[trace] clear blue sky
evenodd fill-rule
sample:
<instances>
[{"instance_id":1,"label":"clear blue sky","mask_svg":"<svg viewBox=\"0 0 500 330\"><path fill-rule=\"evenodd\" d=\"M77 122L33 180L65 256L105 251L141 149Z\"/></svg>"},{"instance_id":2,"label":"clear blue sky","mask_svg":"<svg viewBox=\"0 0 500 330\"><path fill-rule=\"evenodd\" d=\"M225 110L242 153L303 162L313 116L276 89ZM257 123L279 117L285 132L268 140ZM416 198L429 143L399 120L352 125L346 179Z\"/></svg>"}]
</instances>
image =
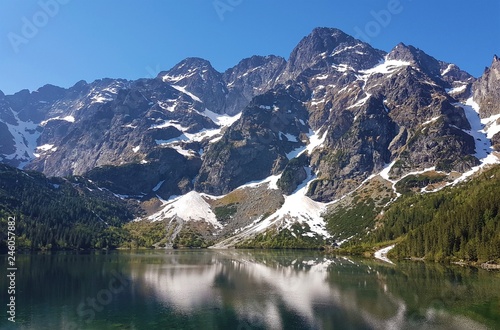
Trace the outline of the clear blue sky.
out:
<instances>
[{"instance_id":1,"label":"clear blue sky","mask_svg":"<svg viewBox=\"0 0 500 330\"><path fill-rule=\"evenodd\" d=\"M35 90L47 83L68 87L83 79L89 82L103 77L134 79L154 76L158 71L168 69L186 57L196 56L208 59L217 70L223 71L249 56L275 54L287 58L295 45L316 26L335 27L362 39L367 37L374 47L387 51L400 42L413 45L442 60L455 63L475 76L480 76L485 67L490 65L494 54L500 55L500 0L467 1L463 0L345 0L293 0L283 1L261 0L152 0L148 1L116 0L85 1L81 0L42 0L36 1L0 0L0 90L9 95L24 88ZM387 13L391 16L381 15L377 20L374 13ZM361 30L366 36L358 35Z\"/></svg>"}]
</instances>

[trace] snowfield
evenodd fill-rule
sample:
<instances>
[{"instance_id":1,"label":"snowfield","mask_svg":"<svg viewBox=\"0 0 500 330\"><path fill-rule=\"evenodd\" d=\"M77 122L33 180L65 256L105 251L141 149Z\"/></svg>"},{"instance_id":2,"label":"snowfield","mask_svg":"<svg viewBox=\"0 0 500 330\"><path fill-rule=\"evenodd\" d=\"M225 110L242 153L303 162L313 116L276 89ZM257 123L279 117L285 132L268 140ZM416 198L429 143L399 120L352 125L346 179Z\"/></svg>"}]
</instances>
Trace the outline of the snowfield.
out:
<instances>
[{"instance_id":1,"label":"snowfield","mask_svg":"<svg viewBox=\"0 0 500 330\"><path fill-rule=\"evenodd\" d=\"M203 195L194 191L193 191L169 201L166 201L162 209L158 212L146 218L152 222L159 221L168 218L178 217L186 221L205 221L217 228L222 228L222 225L218 221L209 204L203 199Z\"/></svg>"}]
</instances>

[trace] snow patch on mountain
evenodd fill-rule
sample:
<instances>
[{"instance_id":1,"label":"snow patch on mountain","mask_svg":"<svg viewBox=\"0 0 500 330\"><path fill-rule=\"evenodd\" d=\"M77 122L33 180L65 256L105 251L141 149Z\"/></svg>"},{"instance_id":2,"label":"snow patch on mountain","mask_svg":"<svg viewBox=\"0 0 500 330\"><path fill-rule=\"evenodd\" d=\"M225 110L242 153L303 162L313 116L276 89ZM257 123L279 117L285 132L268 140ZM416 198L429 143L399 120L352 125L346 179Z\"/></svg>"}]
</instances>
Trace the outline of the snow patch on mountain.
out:
<instances>
[{"instance_id":1,"label":"snow patch on mountain","mask_svg":"<svg viewBox=\"0 0 500 330\"><path fill-rule=\"evenodd\" d=\"M371 96L371 94L370 93L366 93L366 96L363 98L359 100L354 104L346 108L349 109L359 107L363 105L368 101Z\"/></svg>"},{"instance_id":2,"label":"snow patch on mountain","mask_svg":"<svg viewBox=\"0 0 500 330\"><path fill-rule=\"evenodd\" d=\"M52 144L47 144L40 146L36 147L36 152L33 153L34 157L39 158L43 153L54 152L58 150L56 149L59 149Z\"/></svg>"},{"instance_id":3,"label":"snow patch on mountain","mask_svg":"<svg viewBox=\"0 0 500 330\"><path fill-rule=\"evenodd\" d=\"M316 178L311 169L307 168L308 178L298 187L294 193L288 196L284 196L285 200L284 204L274 213L264 219L258 219L230 239L234 244L234 239L241 240L262 232L273 226L277 226L281 229L285 229L289 228L295 223L306 224L309 226L310 232L303 234L312 237L316 234L327 238L331 236L326 229L326 224L322 216L326 209L327 203L322 203L314 201L305 195L311 182ZM267 182L271 185L277 178L277 176L272 176L260 182L251 183L244 186L251 187ZM218 247L226 247L228 243L231 244L231 242L227 241L216 245Z\"/></svg>"},{"instance_id":4,"label":"snow patch on mountain","mask_svg":"<svg viewBox=\"0 0 500 330\"><path fill-rule=\"evenodd\" d=\"M98 95L93 96L91 100L92 100L92 103L104 103L108 102L113 101L113 98L105 96L105 95L98 94Z\"/></svg>"},{"instance_id":5,"label":"snow patch on mountain","mask_svg":"<svg viewBox=\"0 0 500 330\"><path fill-rule=\"evenodd\" d=\"M209 118L216 124L223 127L227 127L232 125L235 122L241 117L241 112L233 116L231 116L224 114L218 114L207 109L205 109L205 111L201 113L203 115Z\"/></svg>"},{"instance_id":6,"label":"snow patch on mountain","mask_svg":"<svg viewBox=\"0 0 500 330\"><path fill-rule=\"evenodd\" d=\"M66 121L72 123L76 122L75 121L75 117L71 115L67 115L69 116L61 117L57 116L57 117L50 118L41 122L40 125L41 127L45 126L48 122L56 120Z\"/></svg>"},{"instance_id":7,"label":"snow patch on mountain","mask_svg":"<svg viewBox=\"0 0 500 330\"><path fill-rule=\"evenodd\" d=\"M31 121L25 122L19 119L16 113L13 110L12 113L17 123L18 124L12 124L5 122L9 131L14 138L15 148L16 151L12 154L4 156L4 159L9 160L17 160L21 163L17 166L22 169L29 161L35 157L35 151L38 145L37 141L41 134L39 130L39 126Z\"/></svg>"},{"instance_id":8,"label":"snow patch on mountain","mask_svg":"<svg viewBox=\"0 0 500 330\"><path fill-rule=\"evenodd\" d=\"M327 134L327 130L325 130L321 136L319 135L321 130L316 131L310 130L308 134L309 139L309 143L306 148L307 151L310 155L314 149L318 147L321 147L326 139Z\"/></svg>"},{"instance_id":9,"label":"snow patch on mountain","mask_svg":"<svg viewBox=\"0 0 500 330\"><path fill-rule=\"evenodd\" d=\"M437 116L435 117L434 117L429 120L428 120L421 124L423 126L427 125L433 122L434 122L440 118L442 116Z\"/></svg>"},{"instance_id":10,"label":"snow patch on mountain","mask_svg":"<svg viewBox=\"0 0 500 330\"><path fill-rule=\"evenodd\" d=\"M307 146L301 146L287 153L286 154L287 159L291 160L291 159L295 158L301 154L305 151Z\"/></svg>"},{"instance_id":11,"label":"snow patch on mountain","mask_svg":"<svg viewBox=\"0 0 500 330\"><path fill-rule=\"evenodd\" d=\"M52 144L44 144L46 145L39 146L35 149L43 151L48 151L54 148L54 145Z\"/></svg>"},{"instance_id":12,"label":"snow patch on mountain","mask_svg":"<svg viewBox=\"0 0 500 330\"><path fill-rule=\"evenodd\" d=\"M186 86L171 85L172 87L181 92L189 96L195 101L202 103L201 99L192 93L186 90Z\"/></svg>"},{"instance_id":13,"label":"snow patch on mountain","mask_svg":"<svg viewBox=\"0 0 500 330\"><path fill-rule=\"evenodd\" d=\"M163 180L159 182L152 190L154 192L158 191L161 187L165 181L166 180Z\"/></svg>"},{"instance_id":14,"label":"snow patch on mountain","mask_svg":"<svg viewBox=\"0 0 500 330\"><path fill-rule=\"evenodd\" d=\"M449 64L446 69L445 69L441 72L441 76L445 76L448 73L455 67L457 67L453 64Z\"/></svg>"},{"instance_id":15,"label":"snow patch on mountain","mask_svg":"<svg viewBox=\"0 0 500 330\"><path fill-rule=\"evenodd\" d=\"M278 180L281 176L281 174L277 175L272 175L262 180L257 180L249 182L240 186L235 190L237 190L245 188L254 188L259 186L263 184L268 184L269 189L273 189L278 190L277 183Z\"/></svg>"},{"instance_id":16,"label":"snow patch on mountain","mask_svg":"<svg viewBox=\"0 0 500 330\"><path fill-rule=\"evenodd\" d=\"M180 154L184 156L189 158L195 156L196 154L196 152L192 150L188 149L184 149L180 146L178 145L174 145L176 146L168 146L171 148L175 150Z\"/></svg>"},{"instance_id":17,"label":"snow patch on mountain","mask_svg":"<svg viewBox=\"0 0 500 330\"><path fill-rule=\"evenodd\" d=\"M484 126L481 121L479 114L479 106L472 97L467 100L465 104L461 103L453 104L459 106L463 109L467 119L469 122L472 129L463 131L465 132L473 137L475 142L475 155L480 161L485 158L490 154L492 150L491 141L488 137L484 130Z\"/></svg>"},{"instance_id":18,"label":"snow patch on mountain","mask_svg":"<svg viewBox=\"0 0 500 330\"><path fill-rule=\"evenodd\" d=\"M281 141L282 139L283 141L283 137L286 138L287 141L294 142L299 142L298 139L298 137L289 133L285 133L280 131L278 134Z\"/></svg>"},{"instance_id":19,"label":"snow patch on mountain","mask_svg":"<svg viewBox=\"0 0 500 330\"><path fill-rule=\"evenodd\" d=\"M154 124L150 126L149 130L156 129L161 129L166 128L171 126L176 128L180 131L184 131L190 129L187 127L183 127L178 121L172 120L166 120L158 124Z\"/></svg>"},{"instance_id":20,"label":"snow patch on mountain","mask_svg":"<svg viewBox=\"0 0 500 330\"><path fill-rule=\"evenodd\" d=\"M467 84L456 87L447 89L445 89L448 94L456 94L465 91L466 87L467 89Z\"/></svg>"},{"instance_id":21,"label":"snow patch on mountain","mask_svg":"<svg viewBox=\"0 0 500 330\"><path fill-rule=\"evenodd\" d=\"M158 212L146 218L153 222L171 218L178 217L185 221L205 221L217 228L222 228L222 225L218 221L210 206L203 197L205 195L194 191L192 191L184 195L168 201L164 204L162 209Z\"/></svg>"},{"instance_id":22,"label":"snow patch on mountain","mask_svg":"<svg viewBox=\"0 0 500 330\"><path fill-rule=\"evenodd\" d=\"M481 119L481 122L484 126L483 130L486 134L487 138L489 139L493 138L493 136L500 132L500 114L498 114L487 118Z\"/></svg>"},{"instance_id":23,"label":"snow patch on mountain","mask_svg":"<svg viewBox=\"0 0 500 330\"><path fill-rule=\"evenodd\" d=\"M397 69L411 65L411 63L406 61L398 60L388 60L386 59L371 69L358 71L361 73L368 75L380 73L378 74L387 74L394 73Z\"/></svg>"},{"instance_id":24,"label":"snow patch on mountain","mask_svg":"<svg viewBox=\"0 0 500 330\"><path fill-rule=\"evenodd\" d=\"M191 77L196 74L197 74L197 71L192 69L187 72L189 72L188 74L178 75L171 75L167 74L162 77L162 79L164 82L171 83L176 83L184 79Z\"/></svg>"}]
</instances>

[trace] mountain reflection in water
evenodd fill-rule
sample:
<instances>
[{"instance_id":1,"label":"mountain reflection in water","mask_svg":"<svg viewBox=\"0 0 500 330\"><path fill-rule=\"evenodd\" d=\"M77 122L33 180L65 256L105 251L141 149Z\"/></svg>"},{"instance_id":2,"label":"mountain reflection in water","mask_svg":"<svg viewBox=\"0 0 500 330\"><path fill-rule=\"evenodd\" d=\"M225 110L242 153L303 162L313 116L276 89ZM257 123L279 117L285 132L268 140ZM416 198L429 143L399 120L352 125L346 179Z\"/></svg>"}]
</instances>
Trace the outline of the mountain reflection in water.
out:
<instances>
[{"instance_id":1,"label":"mountain reflection in water","mask_svg":"<svg viewBox=\"0 0 500 330\"><path fill-rule=\"evenodd\" d=\"M262 252L231 250L219 250L207 252L166 253L162 264L149 264L142 269L134 268L131 273L132 279L149 288L156 300L167 306L172 306L180 313L195 313L200 310L225 308L230 305L235 311L238 318L254 328L284 329L292 314L297 325L313 329L329 329L342 325L347 327L384 329L419 328L424 327L450 329L487 329L478 323L461 316L453 315L445 311L444 297L432 287L421 288L426 297L419 297L419 289L412 293L415 300L421 300L424 306L409 306L398 292L412 289L406 285L402 287L390 281L394 275L400 277L395 268L370 260L354 260L344 257L332 257L321 254L285 252Z\"/></svg>"},{"instance_id":2,"label":"mountain reflection in water","mask_svg":"<svg viewBox=\"0 0 500 330\"><path fill-rule=\"evenodd\" d=\"M410 262L399 262L394 265L374 260L331 256L319 252L305 251L210 250L185 250L92 252L84 254L66 253L18 254L16 328L4 319L0 319L0 329L447 329L493 329L500 324L500 273L467 268ZM0 281L0 291L7 292L6 282ZM6 258L1 258L0 267L6 268Z\"/></svg>"}]
</instances>

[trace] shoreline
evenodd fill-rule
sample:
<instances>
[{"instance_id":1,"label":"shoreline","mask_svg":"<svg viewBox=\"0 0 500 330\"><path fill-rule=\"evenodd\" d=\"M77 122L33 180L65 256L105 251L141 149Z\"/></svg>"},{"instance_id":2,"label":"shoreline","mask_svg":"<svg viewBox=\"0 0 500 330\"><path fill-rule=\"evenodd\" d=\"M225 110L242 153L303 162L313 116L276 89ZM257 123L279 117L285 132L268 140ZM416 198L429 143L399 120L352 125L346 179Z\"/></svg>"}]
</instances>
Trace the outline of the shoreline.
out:
<instances>
[{"instance_id":1,"label":"shoreline","mask_svg":"<svg viewBox=\"0 0 500 330\"><path fill-rule=\"evenodd\" d=\"M392 244L394 245L391 245L376 251L373 255L376 259L395 265L395 263L390 260L387 256L388 252L394 248L396 244Z\"/></svg>"}]
</instances>

